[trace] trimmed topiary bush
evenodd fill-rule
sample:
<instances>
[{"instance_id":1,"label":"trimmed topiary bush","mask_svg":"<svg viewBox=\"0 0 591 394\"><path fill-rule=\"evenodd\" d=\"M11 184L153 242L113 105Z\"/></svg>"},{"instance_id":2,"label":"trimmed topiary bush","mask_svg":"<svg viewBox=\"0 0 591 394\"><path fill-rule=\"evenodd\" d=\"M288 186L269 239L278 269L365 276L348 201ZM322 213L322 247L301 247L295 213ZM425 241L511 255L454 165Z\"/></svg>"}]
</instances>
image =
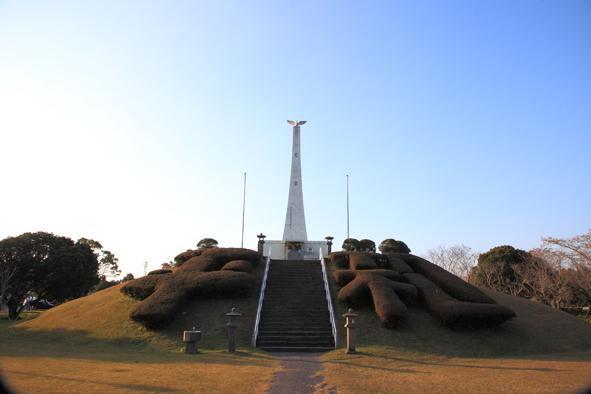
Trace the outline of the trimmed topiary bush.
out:
<instances>
[{"instance_id":1,"label":"trimmed topiary bush","mask_svg":"<svg viewBox=\"0 0 591 394\"><path fill-rule=\"evenodd\" d=\"M224 265L221 270L229 270L241 272L247 272L249 273L253 271L253 267L252 263L246 260L232 260Z\"/></svg>"},{"instance_id":2,"label":"trimmed topiary bush","mask_svg":"<svg viewBox=\"0 0 591 394\"><path fill-rule=\"evenodd\" d=\"M385 327L394 328L400 325L408 315L407 306L417 302L419 293L423 302L430 312L440 320L442 324L452 327L465 327L494 326L514 317L514 313L504 306L496 305L494 301L480 290L438 266L426 260L408 253L391 252L385 255L367 252L342 252L332 257L338 267L351 269L338 269L331 274L339 289L337 296L338 300L349 305L361 305L373 302L376 314Z\"/></svg>"},{"instance_id":3,"label":"trimmed topiary bush","mask_svg":"<svg viewBox=\"0 0 591 394\"><path fill-rule=\"evenodd\" d=\"M388 264L389 268L402 274L405 273L411 273L415 272L413 270L406 262L395 255L391 254L389 254L385 256L387 256Z\"/></svg>"},{"instance_id":4,"label":"trimmed topiary bush","mask_svg":"<svg viewBox=\"0 0 591 394\"><path fill-rule=\"evenodd\" d=\"M398 273L390 270L363 270L361 271L345 271L341 273L336 272L332 275L336 282L342 286L337 296L338 300L349 305L361 305L373 302L376 313L381 322L388 328L393 328L399 325L406 317L408 313L406 307L399 298L399 295L412 304L417 296L417 292L411 284L396 282L394 280L402 279Z\"/></svg>"},{"instance_id":5,"label":"trimmed topiary bush","mask_svg":"<svg viewBox=\"0 0 591 394\"><path fill-rule=\"evenodd\" d=\"M349 267L354 270L358 270L377 269L378 267L375 261L371 257L366 254L358 253L351 253L349 257Z\"/></svg>"},{"instance_id":6,"label":"trimmed topiary bush","mask_svg":"<svg viewBox=\"0 0 591 394\"><path fill-rule=\"evenodd\" d=\"M376 252L376 246L375 242L369 239L363 239L359 241L359 251L368 252Z\"/></svg>"},{"instance_id":7,"label":"trimmed topiary bush","mask_svg":"<svg viewBox=\"0 0 591 394\"><path fill-rule=\"evenodd\" d=\"M349 253L347 252L332 252L330 255L331 260L334 265L339 268L348 268L349 266Z\"/></svg>"},{"instance_id":8,"label":"trimmed topiary bush","mask_svg":"<svg viewBox=\"0 0 591 394\"><path fill-rule=\"evenodd\" d=\"M203 250L190 250L190 249L186 251L181 253L174 258L175 266L179 266L183 264L188 260L193 257L201 255L202 251Z\"/></svg>"},{"instance_id":9,"label":"trimmed topiary bush","mask_svg":"<svg viewBox=\"0 0 591 394\"><path fill-rule=\"evenodd\" d=\"M173 271L170 269L159 269L151 271L146 275L159 275L163 274L170 273Z\"/></svg>"},{"instance_id":10,"label":"trimmed topiary bush","mask_svg":"<svg viewBox=\"0 0 591 394\"><path fill-rule=\"evenodd\" d=\"M459 301L446 293L434 283L422 275L418 274L409 273L403 275L408 281L418 289L422 301L432 314L444 325L455 328L494 327L514 317L515 313L508 308L497 304L488 304L465 302Z\"/></svg>"},{"instance_id":11,"label":"trimmed topiary bush","mask_svg":"<svg viewBox=\"0 0 591 394\"><path fill-rule=\"evenodd\" d=\"M493 300L476 287L468 283L438 266L420 257L410 254L399 253L391 256L399 258L409 264L416 273L424 275L447 293L457 299L461 301L493 304Z\"/></svg>"},{"instance_id":12,"label":"trimmed topiary bush","mask_svg":"<svg viewBox=\"0 0 591 394\"><path fill-rule=\"evenodd\" d=\"M345 251L359 251L360 249L360 242L356 239L352 238L349 238L345 239L342 245L342 249Z\"/></svg>"},{"instance_id":13,"label":"trimmed topiary bush","mask_svg":"<svg viewBox=\"0 0 591 394\"><path fill-rule=\"evenodd\" d=\"M229 269L219 271L227 265L238 267L249 264L251 268L261 258L260 254L252 250L235 248L209 248L203 250L201 254L190 258L174 272L151 275L128 282L120 289L123 293L143 301L135 305L130 314L131 318L149 328L159 328L171 323L187 300L198 297L244 297L251 293L254 287L255 279L253 274L246 272L239 272Z\"/></svg>"},{"instance_id":14,"label":"trimmed topiary bush","mask_svg":"<svg viewBox=\"0 0 591 394\"><path fill-rule=\"evenodd\" d=\"M381 242L379 246L379 251L384 254L393 253L410 253L411 251L406 244L402 241L395 240L396 239L391 239L386 239Z\"/></svg>"}]
</instances>

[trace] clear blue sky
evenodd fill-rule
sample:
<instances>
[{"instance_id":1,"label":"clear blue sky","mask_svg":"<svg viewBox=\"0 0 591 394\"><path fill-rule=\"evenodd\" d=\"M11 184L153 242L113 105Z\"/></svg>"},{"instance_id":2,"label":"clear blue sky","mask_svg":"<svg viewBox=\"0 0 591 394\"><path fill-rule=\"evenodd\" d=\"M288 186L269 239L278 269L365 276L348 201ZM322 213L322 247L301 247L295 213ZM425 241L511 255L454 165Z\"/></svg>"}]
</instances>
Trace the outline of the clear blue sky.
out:
<instances>
[{"instance_id":1,"label":"clear blue sky","mask_svg":"<svg viewBox=\"0 0 591 394\"><path fill-rule=\"evenodd\" d=\"M339 246L346 234L345 174L351 175L351 236L379 241L388 237L403 239L417 254L435 246L463 243L481 252L503 243L526 249L537 246L541 236L573 236L591 228L591 2L586 0L428 1L215 1L0 1L0 118L1 150L0 237L41 230L77 238L82 236L96 239L119 256L124 272L141 273L143 260L155 267L209 235L225 246L240 245L243 171L248 173L246 225L246 246L256 248L256 234L263 231L271 240L282 237L289 178L291 131L285 119L308 120L302 128L303 185L309 238L317 240L332 234Z\"/></svg>"}]
</instances>

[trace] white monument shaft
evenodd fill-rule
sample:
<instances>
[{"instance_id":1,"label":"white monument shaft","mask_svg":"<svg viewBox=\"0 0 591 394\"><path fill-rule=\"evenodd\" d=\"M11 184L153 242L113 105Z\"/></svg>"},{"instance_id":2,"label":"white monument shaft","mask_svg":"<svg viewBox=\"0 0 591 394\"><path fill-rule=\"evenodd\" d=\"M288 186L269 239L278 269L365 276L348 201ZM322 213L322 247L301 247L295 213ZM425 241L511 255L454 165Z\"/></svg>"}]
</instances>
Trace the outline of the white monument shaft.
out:
<instances>
[{"instance_id":1,"label":"white monument shaft","mask_svg":"<svg viewBox=\"0 0 591 394\"><path fill-rule=\"evenodd\" d=\"M285 224L283 236L283 241L307 241L302 184L300 145L300 125L306 123L302 121L288 121L293 127L293 143L292 152L291 175Z\"/></svg>"}]
</instances>

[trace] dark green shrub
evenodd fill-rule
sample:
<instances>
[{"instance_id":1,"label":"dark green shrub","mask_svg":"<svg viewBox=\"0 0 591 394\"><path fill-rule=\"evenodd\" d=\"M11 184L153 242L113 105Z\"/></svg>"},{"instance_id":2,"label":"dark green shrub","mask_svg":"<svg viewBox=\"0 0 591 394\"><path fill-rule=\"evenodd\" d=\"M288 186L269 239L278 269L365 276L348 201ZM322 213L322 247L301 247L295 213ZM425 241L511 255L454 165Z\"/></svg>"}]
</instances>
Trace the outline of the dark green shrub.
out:
<instances>
[{"instance_id":1,"label":"dark green shrub","mask_svg":"<svg viewBox=\"0 0 591 394\"><path fill-rule=\"evenodd\" d=\"M198 249L202 249L217 248L218 246L218 241L212 238L203 238L197 243L197 247Z\"/></svg>"},{"instance_id":2,"label":"dark green shrub","mask_svg":"<svg viewBox=\"0 0 591 394\"><path fill-rule=\"evenodd\" d=\"M470 280L477 285L491 288L502 292L509 293L508 288L519 280L519 272L522 265L534 261L531 255L527 252L508 245L493 247L488 252L481 254L478 258L478 264L473 269L470 274Z\"/></svg>"},{"instance_id":3,"label":"dark green shrub","mask_svg":"<svg viewBox=\"0 0 591 394\"><path fill-rule=\"evenodd\" d=\"M438 266L420 257L410 254L399 253L391 255L406 262L416 273L424 275L451 296L462 301L480 303L487 303L491 304L495 302L478 288L468 283Z\"/></svg>"},{"instance_id":4,"label":"dark green shrub","mask_svg":"<svg viewBox=\"0 0 591 394\"><path fill-rule=\"evenodd\" d=\"M352 238L349 238L345 239L342 245L342 249L345 251L359 251L360 249L360 242L356 239Z\"/></svg>"},{"instance_id":5,"label":"dark green shrub","mask_svg":"<svg viewBox=\"0 0 591 394\"><path fill-rule=\"evenodd\" d=\"M252 263L246 260L232 260L224 265L221 270L229 270L241 272L251 272L253 271L253 267Z\"/></svg>"},{"instance_id":6,"label":"dark green shrub","mask_svg":"<svg viewBox=\"0 0 591 394\"><path fill-rule=\"evenodd\" d=\"M363 239L359 241L359 249L360 251L369 252L376 252L376 245L374 241L367 239Z\"/></svg>"},{"instance_id":7,"label":"dark green shrub","mask_svg":"<svg viewBox=\"0 0 591 394\"><path fill-rule=\"evenodd\" d=\"M410 253L411 251L406 244L402 241L395 240L390 238L391 239L386 239L381 242L379 246L379 251L384 254L391 253Z\"/></svg>"},{"instance_id":8,"label":"dark green shrub","mask_svg":"<svg viewBox=\"0 0 591 394\"><path fill-rule=\"evenodd\" d=\"M439 319L442 324L454 328L493 327L515 317L515 313L508 308L497 304L488 304L464 302L457 300L446 293L434 283L421 274L408 273L403 275L408 281L418 289L422 301L432 314L434 316Z\"/></svg>"}]
</instances>

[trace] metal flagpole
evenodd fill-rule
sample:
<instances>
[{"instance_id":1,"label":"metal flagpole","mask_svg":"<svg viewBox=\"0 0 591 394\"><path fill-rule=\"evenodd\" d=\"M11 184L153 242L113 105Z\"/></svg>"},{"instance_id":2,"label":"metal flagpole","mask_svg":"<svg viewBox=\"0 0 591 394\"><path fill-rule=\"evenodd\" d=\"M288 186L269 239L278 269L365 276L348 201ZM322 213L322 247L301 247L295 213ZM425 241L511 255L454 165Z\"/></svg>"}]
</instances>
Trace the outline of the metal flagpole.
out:
<instances>
[{"instance_id":1,"label":"metal flagpole","mask_svg":"<svg viewBox=\"0 0 591 394\"><path fill-rule=\"evenodd\" d=\"M244 247L243 243L244 239L244 231L245 213L245 209L246 189L246 178L247 174L248 173L244 172L244 176L243 193L243 203L242 222L242 228L241 245L242 249Z\"/></svg>"},{"instance_id":2,"label":"metal flagpole","mask_svg":"<svg viewBox=\"0 0 591 394\"><path fill-rule=\"evenodd\" d=\"M347 204L347 238L349 238L350 237L349 232L349 176L347 173L346 178L346 186Z\"/></svg>"}]
</instances>

